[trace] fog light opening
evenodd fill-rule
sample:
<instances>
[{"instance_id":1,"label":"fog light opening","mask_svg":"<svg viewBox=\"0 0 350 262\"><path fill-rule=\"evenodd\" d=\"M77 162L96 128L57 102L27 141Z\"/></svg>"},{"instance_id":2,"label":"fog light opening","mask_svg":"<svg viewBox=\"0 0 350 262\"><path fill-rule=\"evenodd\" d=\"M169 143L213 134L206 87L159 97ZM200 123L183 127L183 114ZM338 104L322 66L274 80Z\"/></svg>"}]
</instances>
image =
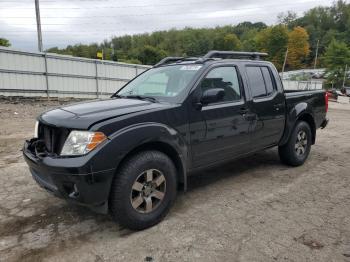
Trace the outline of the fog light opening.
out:
<instances>
[{"instance_id":1,"label":"fog light opening","mask_svg":"<svg viewBox=\"0 0 350 262\"><path fill-rule=\"evenodd\" d=\"M70 198L75 198L79 197L80 194L76 185L75 183L73 186L73 190L69 195Z\"/></svg>"}]
</instances>

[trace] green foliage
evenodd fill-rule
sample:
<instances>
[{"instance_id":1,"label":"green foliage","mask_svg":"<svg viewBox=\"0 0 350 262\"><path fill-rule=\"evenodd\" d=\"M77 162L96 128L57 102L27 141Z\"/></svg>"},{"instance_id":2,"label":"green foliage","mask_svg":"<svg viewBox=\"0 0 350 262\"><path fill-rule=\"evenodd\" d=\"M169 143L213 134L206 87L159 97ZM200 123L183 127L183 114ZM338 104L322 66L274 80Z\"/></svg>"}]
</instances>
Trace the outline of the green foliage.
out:
<instances>
[{"instance_id":1,"label":"green foliage","mask_svg":"<svg viewBox=\"0 0 350 262\"><path fill-rule=\"evenodd\" d=\"M11 43L9 42L10 41L4 38L0 38L0 46L10 47L11 45Z\"/></svg>"},{"instance_id":2,"label":"green foliage","mask_svg":"<svg viewBox=\"0 0 350 262\"><path fill-rule=\"evenodd\" d=\"M220 50L255 50L255 43L254 39L256 34L261 30L268 27L263 23L255 23L245 22L234 26L227 26L212 28L202 28L198 29L190 28L186 28L182 30L171 29L167 31L159 31L148 34L129 35L114 37L109 41L105 40L103 43L86 45L84 44L70 45L63 49L55 47L47 50L48 52L92 58L96 58L97 51L103 50L104 55L104 59L125 62L132 61L136 63L151 64L155 64L162 58L168 55L175 56L200 56L213 49ZM243 44L239 38L240 35L244 41Z\"/></svg>"},{"instance_id":3,"label":"green foliage","mask_svg":"<svg viewBox=\"0 0 350 262\"><path fill-rule=\"evenodd\" d=\"M333 39L327 48L323 58L323 62L327 69L326 72L328 85L334 85L334 87L340 88L342 85L346 64L349 71L350 61L350 48L343 42L338 41Z\"/></svg>"},{"instance_id":4,"label":"green foliage","mask_svg":"<svg viewBox=\"0 0 350 262\"><path fill-rule=\"evenodd\" d=\"M239 50L241 49L241 43L237 36L235 34L229 33L231 34L226 34L223 39L223 46L222 50L226 51L230 51Z\"/></svg>"},{"instance_id":5,"label":"green foliage","mask_svg":"<svg viewBox=\"0 0 350 262\"><path fill-rule=\"evenodd\" d=\"M145 45L139 53L138 58L139 62L140 60L142 64L148 65L152 65L157 63L158 62L163 58L167 56L167 53L163 50L161 50L149 45Z\"/></svg>"},{"instance_id":6,"label":"green foliage","mask_svg":"<svg viewBox=\"0 0 350 262\"><path fill-rule=\"evenodd\" d=\"M256 45L259 50L269 53L269 58L275 65L279 70L281 69L283 64L285 53L287 48L288 40L288 32L287 28L283 25L278 25L269 27L259 32L256 37Z\"/></svg>"},{"instance_id":7,"label":"green foliage","mask_svg":"<svg viewBox=\"0 0 350 262\"><path fill-rule=\"evenodd\" d=\"M335 39L350 45L350 4L343 0L339 0L329 7L317 7L309 10L300 18L292 11L278 15L278 25L268 26L263 23L242 22L236 25L230 25L211 28L185 28L181 30L172 29L165 31L160 31L149 33L114 37L101 43L70 45L63 49L51 48L49 52L92 58L96 58L97 51L103 51L104 59L117 61L153 64L165 56L200 56L211 50L232 50L255 51L265 51L269 53L269 60L276 64L278 70L282 67L287 46L291 51L287 65L287 69L295 69L313 67L317 44L319 40L319 57L325 54L327 46ZM326 66L326 60L322 59L318 65ZM295 28L300 28L299 32L292 33Z\"/></svg>"},{"instance_id":8,"label":"green foliage","mask_svg":"<svg viewBox=\"0 0 350 262\"><path fill-rule=\"evenodd\" d=\"M350 44L350 4L343 0L339 0L330 7L317 7L309 10L301 17L291 22L291 23L287 25L291 28L298 26L300 26L306 29L309 35L310 39L311 54L307 63L311 64L314 60L316 51L317 41L320 40L319 49L320 54L324 53L326 48L334 38L345 43Z\"/></svg>"}]
</instances>

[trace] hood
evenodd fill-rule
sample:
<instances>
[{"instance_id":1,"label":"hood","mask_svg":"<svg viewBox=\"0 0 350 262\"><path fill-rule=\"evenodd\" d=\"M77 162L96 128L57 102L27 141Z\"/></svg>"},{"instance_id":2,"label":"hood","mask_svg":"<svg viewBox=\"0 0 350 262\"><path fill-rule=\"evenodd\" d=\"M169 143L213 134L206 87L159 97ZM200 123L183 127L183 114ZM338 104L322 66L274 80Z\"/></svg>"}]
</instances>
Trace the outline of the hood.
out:
<instances>
[{"instance_id":1,"label":"hood","mask_svg":"<svg viewBox=\"0 0 350 262\"><path fill-rule=\"evenodd\" d=\"M134 113L152 110L154 109L166 107L166 105L164 104L134 99L130 99L110 98L111 99L97 100L73 104L53 109L42 114L39 118L40 121L46 124L59 127L63 127L73 129L87 129L94 124L105 120L122 116Z\"/></svg>"}]
</instances>

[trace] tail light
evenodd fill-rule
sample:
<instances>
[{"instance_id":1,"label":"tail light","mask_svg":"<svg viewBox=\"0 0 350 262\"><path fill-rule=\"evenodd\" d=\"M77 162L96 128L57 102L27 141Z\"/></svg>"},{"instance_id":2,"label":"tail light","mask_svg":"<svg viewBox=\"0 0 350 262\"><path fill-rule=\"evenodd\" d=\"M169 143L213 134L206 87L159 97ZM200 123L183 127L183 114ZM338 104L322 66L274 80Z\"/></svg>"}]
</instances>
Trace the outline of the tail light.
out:
<instances>
[{"instance_id":1,"label":"tail light","mask_svg":"<svg viewBox=\"0 0 350 262\"><path fill-rule=\"evenodd\" d=\"M329 98L328 92L325 92L325 106L326 112L328 112L328 108Z\"/></svg>"}]
</instances>

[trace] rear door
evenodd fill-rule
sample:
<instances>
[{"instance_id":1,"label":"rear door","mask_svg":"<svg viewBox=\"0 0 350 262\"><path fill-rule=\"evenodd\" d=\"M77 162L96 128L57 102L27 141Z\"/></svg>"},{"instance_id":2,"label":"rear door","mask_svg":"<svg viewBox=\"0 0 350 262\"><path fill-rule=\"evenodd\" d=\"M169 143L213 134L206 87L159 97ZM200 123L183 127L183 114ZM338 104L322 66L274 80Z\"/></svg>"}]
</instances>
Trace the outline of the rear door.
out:
<instances>
[{"instance_id":1,"label":"rear door","mask_svg":"<svg viewBox=\"0 0 350 262\"><path fill-rule=\"evenodd\" d=\"M251 111L256 115L256 119L252 122L251 135L252 148L259 149L265 148L277 144L283 134L285 122L285 97L282 90L279 89L275 78L276 74L269 66L261 65L247 65L246 70L247 78L252 97Z\"/></svg>"},{"instance_id":2,"label":"rear door","mask_svg":"<svg viewBox=\"0 0 350 262\"><path fill-rule=\"evenodd\" d=\"M242 81L238 69L234 66L225 65L212 68L203 78L192 95L200 97L203 92L212 88L220 88L224 89L225 93L223 100L216 103L205 105L199 109L190 104L190 128L193 166L196 167L206 165L218 161L232 158L249 151L249 132L250 120L245 119L246 107L246 103L244 96Z\"/></svg>"}]
</instances>

